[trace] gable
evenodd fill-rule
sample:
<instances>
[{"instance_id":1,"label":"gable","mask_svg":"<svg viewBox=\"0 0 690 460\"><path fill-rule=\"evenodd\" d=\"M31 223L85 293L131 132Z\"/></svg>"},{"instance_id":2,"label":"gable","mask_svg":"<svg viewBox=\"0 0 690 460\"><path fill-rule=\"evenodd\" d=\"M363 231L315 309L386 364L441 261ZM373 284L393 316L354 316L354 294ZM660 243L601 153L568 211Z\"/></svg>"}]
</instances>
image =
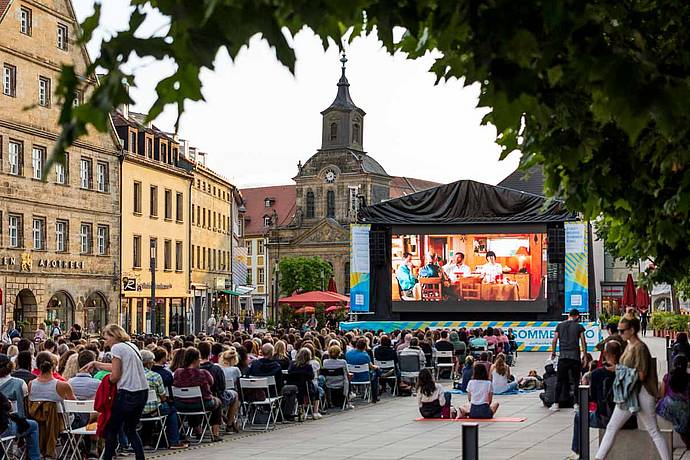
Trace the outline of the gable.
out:
<instances>
[{"instance_id":1,"label":"gable","mask_svg":"<svg viewBox=\"0 0 690 460\"><path fill-rule=\"evenodd\" d=\"M341 226L333 219L325 218L316 225L298 237L293 241L293 245L297 246L302 245L315 245L327 243L347 243L349 240L349 233L347 229Z\"/></svg>"}]
</instances>

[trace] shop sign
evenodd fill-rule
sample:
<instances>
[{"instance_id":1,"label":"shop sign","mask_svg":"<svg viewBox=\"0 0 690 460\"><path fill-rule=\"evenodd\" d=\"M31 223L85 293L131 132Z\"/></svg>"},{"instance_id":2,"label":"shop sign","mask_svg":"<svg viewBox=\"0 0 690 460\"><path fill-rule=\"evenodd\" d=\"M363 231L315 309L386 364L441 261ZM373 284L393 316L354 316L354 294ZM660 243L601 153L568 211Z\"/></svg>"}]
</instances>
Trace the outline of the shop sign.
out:
<instances>
[{"instance_id":1,"label":"shop sign","mask_svg":"<svg viewBox=\"0 0 690 460\"><path fill-rule=\"evenodd\" d=\"M37 268L48 269L84 270L84 262L77 260L52 259L48 258L40 258L35 261L33 260L33 253L25 252L20 255L20 259L14 256L4 256L0 257L0 267L17 268L23 272L31 272L34 267L34 261Z\"/></svg>"},{"instance_id":2,"label":"shop sign","mask_svg":"<svg viewBox=\"0 0 690 460\"><path fill-rule=\"evenodd\" d=\"M168 283L156 283L155 287L156 287L157 291L159 289L172 289L172 284ZM145 283L141 283L140 285L141 289L151 289L151 284L152 283L149 282Z\"/></svg>"},{"instance_id":3,"label":"shop sign","mask_svg":"<svg viewBox=\"0 0 690 460\"><path fill-rule=\"evenodd\" d=\"M606 286L601 286L601 293L602 297L622 298L624 293L624 286L614 285L610 285Z\"/></svg>"},{"instance_id":4,"label":"shop sign","mask_svg":"<svg viewBox=\"0 0 690 460\"><path fill-rule=\"evenodd\" d=\"M139 290L138 289L137 282L136 278L124 277L122 279L122 290L126 292L130 292Z\"/></svg>"}]
</instances>

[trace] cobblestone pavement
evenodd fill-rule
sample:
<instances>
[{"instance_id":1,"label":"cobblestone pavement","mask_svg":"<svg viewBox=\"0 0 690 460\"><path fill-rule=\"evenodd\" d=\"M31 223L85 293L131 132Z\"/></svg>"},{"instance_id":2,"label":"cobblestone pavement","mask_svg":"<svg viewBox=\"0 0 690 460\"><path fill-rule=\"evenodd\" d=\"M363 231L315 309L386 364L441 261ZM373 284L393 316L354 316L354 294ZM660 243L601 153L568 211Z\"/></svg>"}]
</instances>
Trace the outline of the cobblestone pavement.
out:
<instances>
[{"instance_id":1,"label":"cobblestone pavement","mask_svg":"<svg viewBox=\"0 0 690 460\"><path fill-rule=\"evenodd\" d=\"M245 433L225 436L223 443L206 443L186 451L172 453L164 452L154 456L170 456L216 460L259 456L267 458L296 459L390 459L419 458L450 459L461 458L461 422L417 422L418 412L414 398L408 397L391 398L385 395L378 404L359 405L353 410L342 413L334 409L321 420L281 426L271 433ZM510 396L495 396L501 404L498 416L518 416L528 418L524 423L480 423L480 456L481 460L502 459L547 460L566 458L570 453L573 418L573 410L547 411L541 403L536 392ZM547 353L521 353L513 373L520 377L533 368L541 372ZM663 339L648 338L647 341L658 360L660 371L665 364ZM674 459L690 459L690 454L681 449L676 449ZM596 431L591 430L592 459L597 444ZM467 401L463 395L453 395L453 404L458 405Z\"/></svg>"}]
</instances>

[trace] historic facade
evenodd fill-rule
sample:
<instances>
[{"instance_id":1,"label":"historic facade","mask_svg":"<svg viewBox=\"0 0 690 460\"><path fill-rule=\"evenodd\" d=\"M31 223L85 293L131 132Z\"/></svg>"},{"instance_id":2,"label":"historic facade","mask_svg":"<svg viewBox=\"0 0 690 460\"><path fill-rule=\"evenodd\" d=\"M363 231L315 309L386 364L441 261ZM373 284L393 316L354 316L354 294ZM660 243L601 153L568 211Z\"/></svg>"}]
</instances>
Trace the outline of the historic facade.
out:
<instances>
[{"instance_id":1,"label":"historic facade","mask_svg":"<svg viewBox=\"0 0 690 460\"><path fill-rule=\"evenodd\" d=\"M70 0L58 1L0 2L0 63L3 73L0 101L0 270L4 319L22 323L25 334L31 333L42 321L59 319L67 328L76 322L92 333L117 318L119 285L120 173L118 140L113 130L107 133L93 132L78 141L69 151L65 162L47 168L48 157L60 131L57 122L60 108L53 96L62 63L73 63L84 82L79 94L80 100L87 96L97 83L94 75L84 75L89 62L86 49L76 43L77 22Z\"/></svg>"},{"instance_id":2,"label":"historic facade","mask_svg":"<svg viewBox=\"0 0 690 460\"><path fill-rule=\"evenodd\" d=\"M126 106L112 114L112 119L124 149L124 158L122 164L122 229L121 248L122 254L120 323L130 332L168 334L172 332L183 333L191 330L190 285L189 255L190 249L190 200L193 174L181 167L179 142L150 123L145 122L145 115L129 111ZM151 304L151 286L155 285L155 305L153 318ZM152 273L156 275L152 284Z\"/></svg>"}]
</instances>

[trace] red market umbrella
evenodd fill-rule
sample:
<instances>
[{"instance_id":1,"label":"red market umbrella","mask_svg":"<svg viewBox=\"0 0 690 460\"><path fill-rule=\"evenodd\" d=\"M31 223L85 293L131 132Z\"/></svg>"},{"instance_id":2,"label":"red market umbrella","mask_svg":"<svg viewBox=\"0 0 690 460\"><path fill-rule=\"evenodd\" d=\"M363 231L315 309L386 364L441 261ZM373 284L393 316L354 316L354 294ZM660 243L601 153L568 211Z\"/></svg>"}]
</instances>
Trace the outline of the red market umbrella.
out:
<instances>
[{"instance_id":1,"label":"red market umbrella","mask_svg":"<svg viewBox=\"0 0 690 460\"><path fill-rule=\"evenodd\" d=\"M333 292L321 291L311 291L303 293L297 294L287 297L279 298L279 304L286 304L294 306L302 306L306 305L313 306L320 304L328 306L337 305L348 302L349 301L349 297Z\"/></svg>"},{"instance_id":2,"label":"red market umbrella","mask_svg":"<svg viewBox=\"0 0 690 460\"><path fill-rule=\"evenodd\" d=\"M337 289L335 280L332 276L329 280L328 284L327 291L335 293L337 293Z\"/></svg>"},{"instance_id":3,"label":"red market umbrella","mask_svg":"<svg viewBox=\"0 0 690 460\"><path fill-rule=\"evenodd\" d=\"M315 313L315 308L311 306L305 306L300 308L299 308L293 312L296 314L311 314Z\"/></svg>"},{"instance_id":4,"label":"red market umbrella","mask_svg":"<svg viewBox=\"0 0 690 460\"><path fill-rule=\"evenodd\" d=\"M349 310L349 305L345 305L337 306L339 305L335 305L325 309L325 313L329 313L344 309Z\"/></svg>"},{"instance_id":5,"label":"red market umbrella","mask_svg":"<svg viewBox=\"0 0 690 460\"><path fill-rule=\"evenodd\" d=\"M644 312L648 310L650 306L651 302L650 297L648 293L644 287L640 286L637 290L636 296L636 300L635 304L637 308L640 312Z\"/></svg>"},{"instance_id":6,"label":"red market umbrella","mask_svg":"<svg viewBox=\"0 0 690 460\"><path fill-rule=\"evenodd\" d=\"M623 297L621 302L624 309L631 307L635 307L636 303L636 297L635 284L631 274L628 274L625 285Z\"/></svg>"}]
</instances>

